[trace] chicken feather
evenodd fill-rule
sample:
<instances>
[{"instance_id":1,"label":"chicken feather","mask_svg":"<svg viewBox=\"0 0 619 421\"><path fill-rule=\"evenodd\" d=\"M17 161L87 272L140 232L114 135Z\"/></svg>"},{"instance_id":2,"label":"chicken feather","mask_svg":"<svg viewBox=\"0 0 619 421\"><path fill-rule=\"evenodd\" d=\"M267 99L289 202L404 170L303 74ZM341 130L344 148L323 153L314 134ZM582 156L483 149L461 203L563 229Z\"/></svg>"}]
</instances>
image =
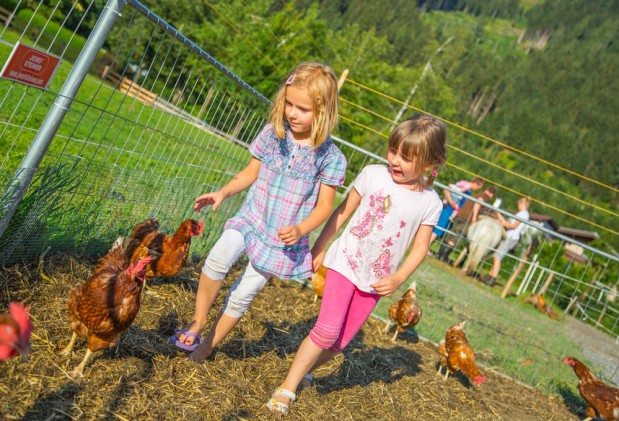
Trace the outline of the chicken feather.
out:
<instances>
[{"instance_id":1,"label":"chicken feather","mask_svg":"<svg viewBox=\"0 0 619 421\"><path fill-rule=\"evenodd\" d=\"M578 385L578 389L581 395L587 403L586 413L589 418L593 418L597 417L605 419L607 421L614 421L619 420L619 389L606 385L592 374L587 366L577 359L572 357L566 356L563 363L570 365L579 379Z\"/></svg>"}]
</instances>

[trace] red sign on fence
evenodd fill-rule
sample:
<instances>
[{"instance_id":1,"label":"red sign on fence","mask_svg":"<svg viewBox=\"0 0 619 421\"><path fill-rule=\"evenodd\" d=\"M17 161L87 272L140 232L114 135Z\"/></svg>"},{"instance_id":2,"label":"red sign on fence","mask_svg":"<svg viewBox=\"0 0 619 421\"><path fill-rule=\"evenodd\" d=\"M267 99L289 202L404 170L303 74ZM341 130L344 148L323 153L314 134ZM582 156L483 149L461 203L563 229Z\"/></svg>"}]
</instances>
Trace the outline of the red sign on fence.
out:
<instances>
[{"instance_id":1,"label":"red sign on fence","mask_svg":"<svg viewBox=\"0 0 619 421\"><path fill-rule=\"evenodd\" d=\"M33 47L18 42L15 46L0 75L0 77L27 84L36 87L46 89L58 67L61 59Z\"/></svg>"}]
</instances>

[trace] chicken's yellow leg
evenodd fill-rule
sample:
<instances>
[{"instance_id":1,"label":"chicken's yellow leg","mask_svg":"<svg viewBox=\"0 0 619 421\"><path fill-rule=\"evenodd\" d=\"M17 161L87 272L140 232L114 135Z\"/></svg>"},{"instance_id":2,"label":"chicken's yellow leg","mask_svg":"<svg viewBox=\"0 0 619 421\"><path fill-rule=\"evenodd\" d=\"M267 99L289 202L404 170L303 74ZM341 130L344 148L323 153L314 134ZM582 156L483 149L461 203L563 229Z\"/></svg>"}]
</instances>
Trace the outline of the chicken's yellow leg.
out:
<instances>
[{"instance_id":1,"label":"chicken's yellow leg","mask_svg":"<svg viewBox=\"0 0 619 421\"><path fill-rule=\"evenodd\" d=\"M60 355L67 356L71 355L73 347L77 337L77 333L73 332L72 337L69 343L65 349L60 353Z\"/></svg>"},{"instance_id":2,"label":"chicken's yellow leg","mask_svg":"<svg viewBox=\"0 0 619 421\"><path fill-rule=\"evenodd\" d=\"M86 353L82 361L70 374L73 378L79 378L83 377L83 371L86 364L90 358L93 353L90 349L87 349Z\"/></svg>"}]
</instances>

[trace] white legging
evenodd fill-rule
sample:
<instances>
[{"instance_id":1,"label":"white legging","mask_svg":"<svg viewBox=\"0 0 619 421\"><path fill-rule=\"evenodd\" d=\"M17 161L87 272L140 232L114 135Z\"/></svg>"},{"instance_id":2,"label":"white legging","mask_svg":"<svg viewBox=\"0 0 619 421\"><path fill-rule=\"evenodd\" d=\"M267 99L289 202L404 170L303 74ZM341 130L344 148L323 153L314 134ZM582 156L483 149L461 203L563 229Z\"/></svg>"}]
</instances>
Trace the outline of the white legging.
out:
<instances>
[{"instance_id":1,"label":"white legging","mask_svg":"<svg viewBox=\"0 0 619 421\"><path fill-rule=\"evenodd\" d=\"M261 290L272 276L271 274L255 269L250 261L246 268L239 276L229 290L223 312L227 315L234 318L241 318L246 312L254 298ZM233 229L226 229L211 250L202 268L202 272L211 279L223 281L227 273L245 250L244 236L241 233Z\"/></svg>"}]
</instances>

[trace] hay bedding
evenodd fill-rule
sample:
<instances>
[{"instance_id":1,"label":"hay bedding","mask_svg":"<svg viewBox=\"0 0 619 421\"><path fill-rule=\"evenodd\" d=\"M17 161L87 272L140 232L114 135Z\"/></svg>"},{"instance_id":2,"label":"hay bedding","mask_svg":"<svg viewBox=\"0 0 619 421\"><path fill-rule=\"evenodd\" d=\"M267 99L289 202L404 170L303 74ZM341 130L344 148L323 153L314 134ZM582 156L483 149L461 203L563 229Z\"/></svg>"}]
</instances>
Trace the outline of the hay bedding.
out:
<instances>
[{"instance_id":1,"label":"hay bedding","mask_svg":"<svg viewBox=\"0 0 619 421\"><path fill-rule=\"evenodd\" d=\"M124 420L157 419L216 420L273 419L263 406L285 375L300 342L307 334L317 315L319 303L312 303L312 291L295 283L275 280L265 287L239 325L206 363L195 365L166 341L176 327L186 325L192 314L199 266L187 267L177 278L152 281L144 291L141 310L133 326L124 334L118 347L97 353L86 368L84 380L72 381L66 373L82 360L86 347L85 341L78 341L72 359L58 356L70 338L66 307L69 290L88 276L93 262L84 263L67 256L47 257L44 268L49 280L41 279L35 266L16 266L0 272L0 287L3 309L7 300L20 300L30 304L35 327L30 358L27 362L14 359L0 363L0 419L47 420L82 419L115 419ZM436 375L437 354L434 346L405 334L398 335L397 345L389 341L390 334L379 335L383 322L371 318L344 354L317 371L315 385L303 391L291 408L290 419L327 420L413 420L418 419L457 420L577 420L560 398L546 396L509 379L486 372L490 379L479 389L471 387L463 377L451 377L445 382ZM226 291L239 271L239 266L231 272L222 291ZM214 308L221 308L224 294L220 294Z\"/></svg>"}]
</instances>

